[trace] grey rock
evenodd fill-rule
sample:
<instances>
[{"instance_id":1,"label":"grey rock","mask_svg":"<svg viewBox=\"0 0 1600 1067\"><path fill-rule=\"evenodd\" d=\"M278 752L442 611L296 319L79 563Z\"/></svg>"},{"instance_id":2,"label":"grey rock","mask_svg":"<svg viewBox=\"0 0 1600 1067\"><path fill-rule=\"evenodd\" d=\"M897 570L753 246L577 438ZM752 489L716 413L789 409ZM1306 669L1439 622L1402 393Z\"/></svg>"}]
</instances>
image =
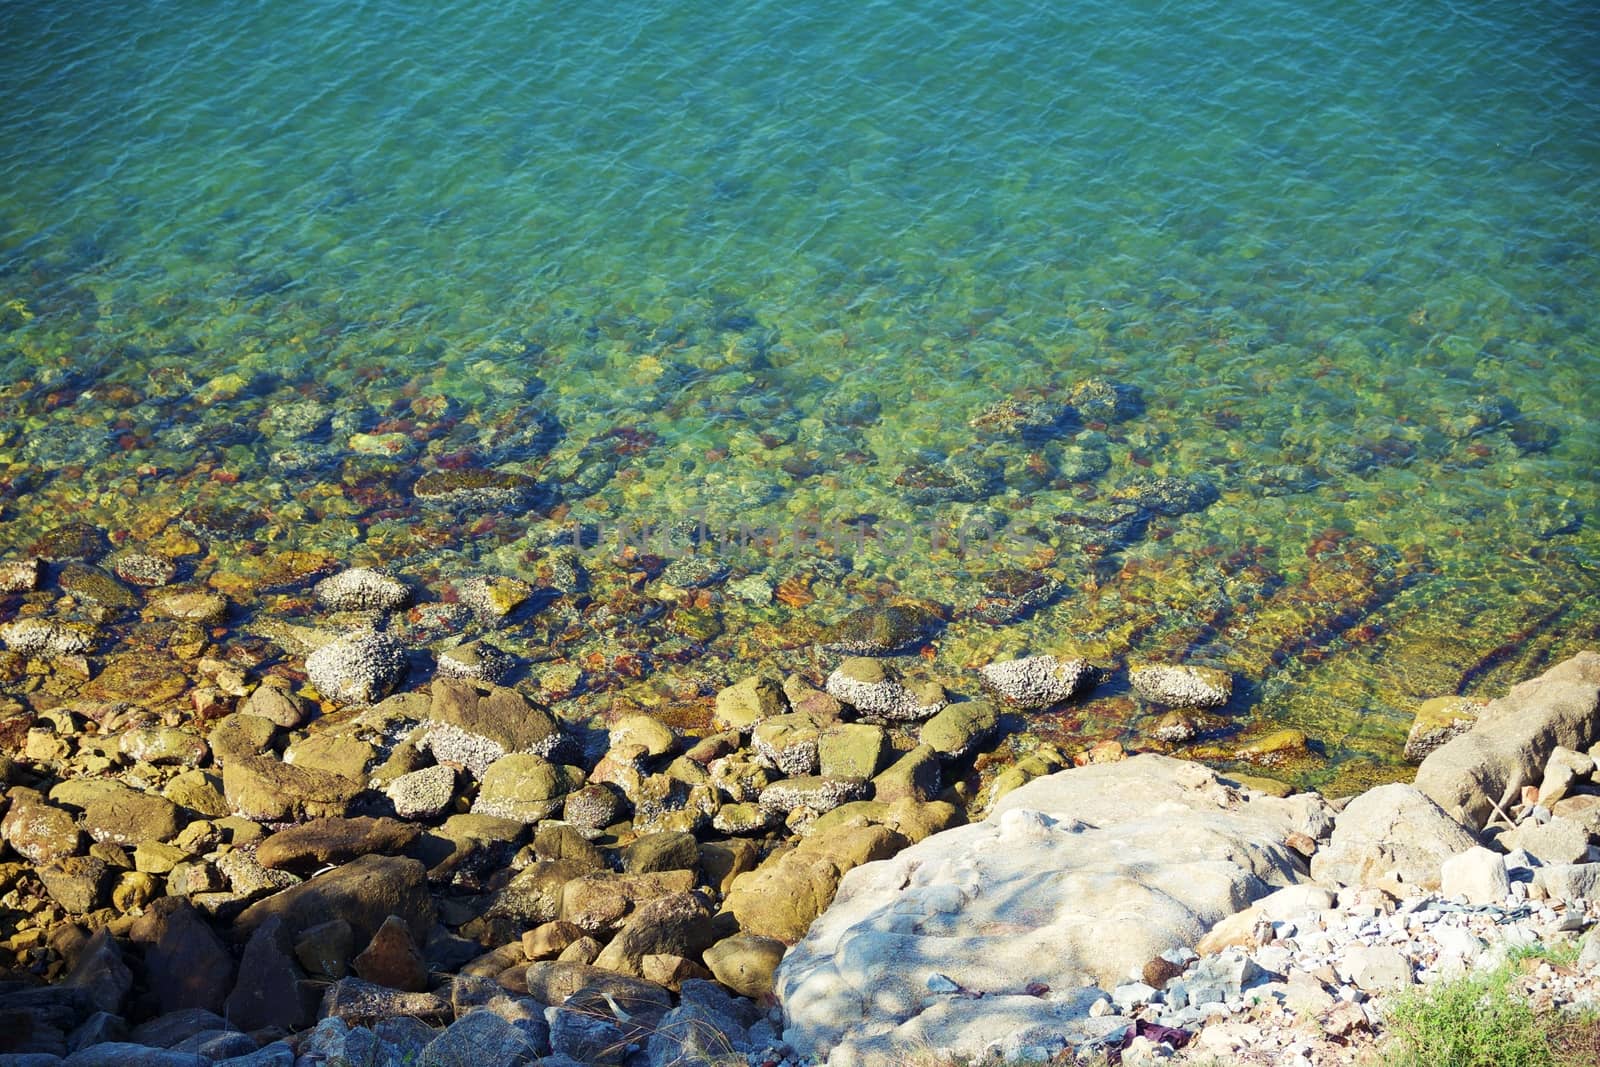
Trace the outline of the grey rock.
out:
<instances>
[{"instance_id":1,"label":"grey rock","mask_svg":"<svg viewBox=\"0 0 1600 1067\"><path fill-rule=\"evenodd\" d=\"M448 810L454 798L457 772L449 766L436 765L401 775L393 780L384 790L393 805L396 813L401 819L430 820Z\"/></svg>"},{"instance_id":2,"label":"grey rock","mask_svg":"<svg viewBox=\"0 0 1600 1067\"><path fill-rule=\"evenodd\" d=\"M240 965L239 980L226 1002L228 1017L242 1029L251 1030L273 1027L291 1031L306 1027L314 1018L316 995L296 960L294 946L287 927L281 918L272 915L258 926L245 947Z\"/></svg>"},{"instance_id":3,"label":"grey rock","mask_svg":"<svg viewBox=\"0 0 1600 1067\"><path fill-rule=\"evenodd\" d=\"M1213 668L1188 665L1148 664L1130 667L1129 680L1136 692L1146 700L1169 707L1207 707L1225 705L1232 694L1232 677L1228 672Z\"/></svg>"},{"instance_id":4,"label":"grey rock","mask_svg":"<svg viewBox=\"0 0 1600 1067\"><path fill-rule=\"evenodd\" d=\"M1007 706L1024 710L1048 707L1071 698L1093 680L1095 670L1087 661L1080 659L1060 659L1052 655L1039 655L1018 659L991 663L979 669L981 683L984 689Z\"/></svg>"},{"instance_id":5,"label":"grey rock","mask_svg":"<svg viewBox=\"0 0 1600 1067\"><path fill-rule=\"evenodd\" d=\"M857 657L846 660L830 674L825 684L828 694L858 710L865 718L889 721L920 721L936 715L949 702L942 690L935 686L921 686L914 689L903 684L891 667L876 659Z\"/></svg>"},{"instance_id":6,"label":"grey rock","mask_svg":"<svg viewBox=\"0 0 1600 1067\"><path fill-rule=\"evenodd\" d=\"M213 1067L293 1067L296 1058L294 1051L286 1041L274 1041L250 1053L216 1061Z\"/></svg>"},{"instance_id":7,"label":"grey rock","mask_svg":"<svg viewBox=\"0 0 1600 1067\"><path fill-rule=\"evenodd\" d=\"M528 1032L503 1019L491 1010L473 1010L457 1020L424 1048L420 1067L485 1067L504 1064L509 1067L533 1062L541 1053L540 1047Z\"/></svg>"},{"instance_id":8,"label":"grey rock","mask_svg":"<svg viewBox=\"0 0 1600 1067\"><path fill-rule=\"evenodd\" d=\"M84 1048L67 1057L62 1067L211 1067L212 1060L200 1055L147 1047L142 1044L120 1042L100 1044Z\"/></svg>"},{"instance_id":9,"label":"grey rock","mask_svg":"<svg viewBox=\"0 0 1600 1067\"><path fill-rule=\"evenodd\" d=\"M1500 854L1481 847L1473 847L1445 861L1441 868L1441 892L1448 897L1465 899L1467 903L1475 905L1500 904L1510 892L1510 884L1505 865Z\"/></svg>"},{"instance_id":10,"label":"grey rock","mask_svg":"<svg viewBox=\"0 0 1600 1067\"><path fill-rule=\"evenodd\" d=\"M628 1047L627 1035L620 1026L609 1020L561 1007L552 1007L547 1014L552 1050L555 1054L569 1056L580 1063L600 1065L621 1064L627 1055Z\"/></svg>"},{"instance_id":11,"label":"grey rock","mask_svg":"<svg viewBox=\"0 0 1600 1067\"><path fill-rule=\"evenodd\" d=\"M307 676L319 693L331 700L347 704L372 704L395 690L406 675L407 663L404 649L394 638L382 633L363 631L332 641L309 655L305 662Z\"/></svg>"},{"instance_id":12,"label":"grey rock","mask_svg":"<svg viewBox=\"0 0 1600 1067\"><path fill-rule=\"evenodd\" d=\"M1431 800L1412 786L1397 783L1372 789L1356 798L1337 816L1330 842L1312 857L1311 873L1318 882L1348 885L1384 885L1391 879L1428 889L1438 888L1441 864L1447 859L1476 845L1476 841Z\"/></svg>"},{"instance_id":13,"label":"grey rock","mask_svg":"<svg viewBox=\"0 0 1600 1067\"><path fill-rule=\"evenodd\" d=\"M391 611L407 605L411 590L388 574L370 568L356 567L332 575L318 582L314 588L315 595L324 607L332 611Z\"/></svg>"},{"instance_id":14,"label":"grey rock","mask_svg":"<svg viewBox=\"0 0 1600 1067\"><path fill-rule=\"evenodd\" d=\"M130 1041L139 1045L165 1049L170 1049L198 1033L231 1029L226 1019L214 1012L203 1009L189 1008L166 1013L135 1027L130 1036Z\"/></svg>"}]
</instances>

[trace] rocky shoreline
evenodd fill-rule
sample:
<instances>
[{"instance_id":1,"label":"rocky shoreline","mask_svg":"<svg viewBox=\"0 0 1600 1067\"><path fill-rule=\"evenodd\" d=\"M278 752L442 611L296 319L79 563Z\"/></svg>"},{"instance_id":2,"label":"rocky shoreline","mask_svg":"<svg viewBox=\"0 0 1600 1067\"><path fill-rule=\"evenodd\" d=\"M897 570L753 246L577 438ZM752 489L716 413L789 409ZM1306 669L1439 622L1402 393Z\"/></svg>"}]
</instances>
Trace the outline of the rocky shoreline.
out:
<instances>
[{"instance_id":1,"label":"rocky shoreline","mask_svg":"<svg viewBox=\"0 0 1600 1067\"><path fill-rule=\"evenodd\" d=\"M50 679L90 670L91 637L79 624L25 611L0 628L8 680L28 699L1 729L0 946L0 1065L536 1062L662 1064L730 1056L765 1061L894 1062L909 1042L964 1055L1050 1056L1100 1048L1157 1056L1161 1035L1215 1032L1281 992L1323 990L1347 1033L1381 1024L1361 977L1341 968L1360 937L1451 928L1464 913L1435 895L1441 863L1479 846L1490 818L1524 818L1498 840L1514 854L1503 899L1474 899L1472 915L1498 929L1583 931L1592 920L1587 818L1600 804L1582 754L1600 739L1600 658L1586 653L1493 704L1418 717L1419 770L1416 821L1360 836L1370 792L1340 811L1321 797L1104 742L1073 752L1046 743L997 771L973 773L1013 715L1068 702L1105 679L1090 663L1047 655L993 663L978 671L970 700L872 653L908 644L918 613L890 605L836 631L825 681L754 674L718 692L707 729L675 727L648 713L620 714L598 732L507 686L490 646L450 649L427 684L407 690L408 655L381 624L409 595L392 576L355 567L316 584L330 627L277 626L274 639L303 658L304 676L202 655L221 598L149 575L167 620L193 620L208 686L190 689L152 663L118 659L113 683L52 698ZM1229 700L1232 676L1204 665L1133 663L1125 682L1144 704L1182 718ZM1270 890L1275 926L1234 941L1253 956L1185 958ZM1306 738L1288 731L1260 740L1250 758L1267 768L1305 752ZM970 940L981 974L930 960L911 898L941 951ZM45 568L27 559L0 569L7 590L32 590ZM467 592L474 611L495 612L508 592L487 581ZM1010 913L987 879L1032 878ZM1398 863L1422 842L1436 844L1419 865ZM144 573L127 557L117 573L130 582ZM999 942L974 926L984 908ZM1071 884L1039 882L1049 868Z\"/></svg>"}]
</instances>

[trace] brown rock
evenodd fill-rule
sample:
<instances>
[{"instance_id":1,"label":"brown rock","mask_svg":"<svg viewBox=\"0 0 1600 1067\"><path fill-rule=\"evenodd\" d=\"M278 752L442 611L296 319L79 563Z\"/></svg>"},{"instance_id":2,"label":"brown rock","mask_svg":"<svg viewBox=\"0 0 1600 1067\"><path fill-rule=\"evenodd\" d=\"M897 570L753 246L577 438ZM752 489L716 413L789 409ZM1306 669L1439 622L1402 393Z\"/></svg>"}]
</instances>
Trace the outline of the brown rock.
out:
<instances>
[{"instance_id":1,"label":"brown rock","mask_svg":"<svg viewBox=\"0 0 1600 1067\"><path fill-rule=\"evenodd\" d=\"M769 937L742 933L720 940L705 950L704 959L717 981L742 996L758 999L771 993L774 973L786 950L785 942Z\"/></svg>"},{"instance_id":2,"label":"brown rock","mask_svg":"<svg viewBox=\"0 0 1600 1067\"><path fill-rule=\"evenodd\" d=\"M0 824L0 836L20 855L34 864L44 864L73 855L79 848L80 836L76 821L71 813L42 801L34 794L14 801ZM33 792L25 789L24 794Z\"/></svg>"},{"instance_id":3,"label":"brown rock","mask_svg":"<svg viewBox=\"0 0 1600 1067\"><path fill-rule=\"evenodd\" d=\"M523 934L521 942L522 951L530 962L551 959L558 956L570 945L585 936L581 928L572 923L556 920L542 925Z\"/></svg>"},{"instance_id":4,"label":"brown rock","mask_svg":"<svg viewBox=\"0 0 1600 1067\"><path fill-rule=\"evenodd\" d=\"M259 822L279 822L344 815L350 803L364 788L363 782L327 772L288 764L270 756L256 756L237 759L224 765L223 779L225 797L236 813Z\"/></svg>"},{"instance_id":5,"label":"brown rock","mask_svg":"<svg viewBox=\"0 0 1600 1067\"><path fill-rule=\"evenodd\" d=\"M414 825L385 817L363 817L352 818L323 818L285 829L266 838L257 848L257 859L264 867L308 872L330 864L339 864L360 856L376 854L391 855L404 852L418 836L420 829Z\"/></svg>"},{"instance_id":6,"label":"brown rock","mask_svg":"<svg viewBox=\"0 0 1600 1067\"><path fill-rule=\"evenodd\" d=\"M428 983L428 970L404 920L392 914L384 921L367 946L353 961L352 966L358 976L367 981L390 988L411 992L426 991Z\"/></svg>"},{"instance_id":7,"label":"brown rock","mask_svg":"<svg viewBox=\"0 0 1600 1067\"><path fill-rule=\"evenodd\" d=\"M259 925L247 944L241 961L238 982L226 1002L227 1016L230 1022L244 1030L254 1030L271 1027L293 1031L309 1026L315 1019L316 992L297 963L295 949L287 929L281 919L274 917Z\"/></svg>"},{"instance_id":8,"label":"brown rock","mask_svg":"<svg viewBox=\"0 0 1600 1067\"><path fill-rule=\"evenodd\" d=\"M710 905L699 893L687 892L662 897L640 905L627 920L612 940L594 961L594 966L646 978L641 968L643 957L650 955L668 955L680 957L696 957L714 942Z\"/></svg>"},{"instance_id":9,"label":"brown rock","mask_svg":"<svg viewBox=\"0 0 1600 1067\"><path fill-rule=\"evenodd\" d=\"M342 919L350 924L356 943L368 943L389 915L400 915L410 926L414 939L423 940L437 917L425 880L425 867L414 859L368 855L249 906L234 923L235 936L246 936L271 915L281 915L293 935L331 919Z\"/></svg>"},{"instance_id":10,"label":"brown rock","mask_svg":"<svg viewBox=\"0 0 1600 1067\"><path fill-rule=\"evenodd\" d=\"M129 939L146 945L144 956L146 975L164 1013L194 1007L220 1013L233 982L235 971L233 959L220 939L185 899L166 897L157 900L130 926Z\"/></svg>"}]
</instances>

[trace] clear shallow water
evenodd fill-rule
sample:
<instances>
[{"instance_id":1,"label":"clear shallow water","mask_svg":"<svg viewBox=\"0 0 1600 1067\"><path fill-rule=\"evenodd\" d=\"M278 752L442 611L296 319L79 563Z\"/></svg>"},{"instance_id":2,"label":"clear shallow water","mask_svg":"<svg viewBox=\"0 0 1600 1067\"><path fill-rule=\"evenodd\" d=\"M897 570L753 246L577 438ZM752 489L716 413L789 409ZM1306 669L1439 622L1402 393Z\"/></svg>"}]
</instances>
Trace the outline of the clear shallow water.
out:
<instances>
[{"instance_id":1,"label":"clear shallow water","mask_svg":"<svg viewBox=\"0 0 1600 1067\"><path fill-rule=\"evenodd\" d=\"M825 671L813 641L848 610L899 595L931 600L949 618L923 662L961 688L964 668L1018 651L1081 651L1104 662L1177 655L1233 668L1243 683L1215 744L1278 722L1303 727L1324 750L1299 776L1355 780L1392 761L1418 696L1488 692L1600 637L1595 429L1599 26L1580 3L1495 12L1419 4L1242 4L920 5L614 5L577 15L505 5L12 5L0 10L0 404L0 540L19 552L68 519L189 554L185 574L230 593L241 625L309 611L280 570L331 559L392 564L437 600L483 572L572 584L549 565L561 527L708 518L708 527L838 522L882 534L833 551L720 550L733 575L789 583L773 604L750 603L725 582L680 597L602 547L584 553L591 583L496 638L536 664L583 664L578 707L687 705L758 663ZM1085 551L1069 521L1139 474L1208 479L1216 501ZM1058 398L1092 375L1139 388L1143 412L1100 428L1083 412L1033 440L986 434L968 421L999 400ZM440 507L416 501L419 474L457 468L514 471L538 480L537 499ZM1085 709L1034 724L1063 739L1138 735L1149 719L1113 686ZM1061 583L1056 599L1002 626L970 607L1005 582L1015 566ZM977 521L1004 534L981 550L938 547L931 533ZM126 620L126 648L164 636Z\"/></svg>"}]
</instances>

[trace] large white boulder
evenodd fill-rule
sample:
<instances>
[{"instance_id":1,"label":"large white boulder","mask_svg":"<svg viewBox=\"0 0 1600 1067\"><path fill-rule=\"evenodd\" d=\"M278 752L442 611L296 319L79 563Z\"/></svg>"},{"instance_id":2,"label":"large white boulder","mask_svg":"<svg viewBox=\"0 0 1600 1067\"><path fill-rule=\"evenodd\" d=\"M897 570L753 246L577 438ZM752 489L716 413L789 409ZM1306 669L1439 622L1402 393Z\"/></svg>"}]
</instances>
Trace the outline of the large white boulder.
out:
<instances>
[{"instance_id":1,"label":"large white boulder","mask_svg":"<svg viewBox=\"0 0 1600 1067\"><path fill-rule=\"evenodd\" d=\"M1315 794L1279 799L1228 788L1203 766L1150 754L1121 762L1066 771L1034 781L1004 797L985 821L935 835L887 860L861 865L844 876L835 900L781 963L774 983L786 1017L785 1038L804 1055L828 1056L832 1065L894 1060L908 1048L938 1048L969 1057L1023 1043L1093 1040L1106 1020L1089 1018L1086 976L1107 989L1140 976L1163 951L1194 944L1213 924L1274 889L1307 879L1304 859L1285 842L1294 833L1316 836L1328 827L1331 813Z\"/></svg>"}]
</instances>

